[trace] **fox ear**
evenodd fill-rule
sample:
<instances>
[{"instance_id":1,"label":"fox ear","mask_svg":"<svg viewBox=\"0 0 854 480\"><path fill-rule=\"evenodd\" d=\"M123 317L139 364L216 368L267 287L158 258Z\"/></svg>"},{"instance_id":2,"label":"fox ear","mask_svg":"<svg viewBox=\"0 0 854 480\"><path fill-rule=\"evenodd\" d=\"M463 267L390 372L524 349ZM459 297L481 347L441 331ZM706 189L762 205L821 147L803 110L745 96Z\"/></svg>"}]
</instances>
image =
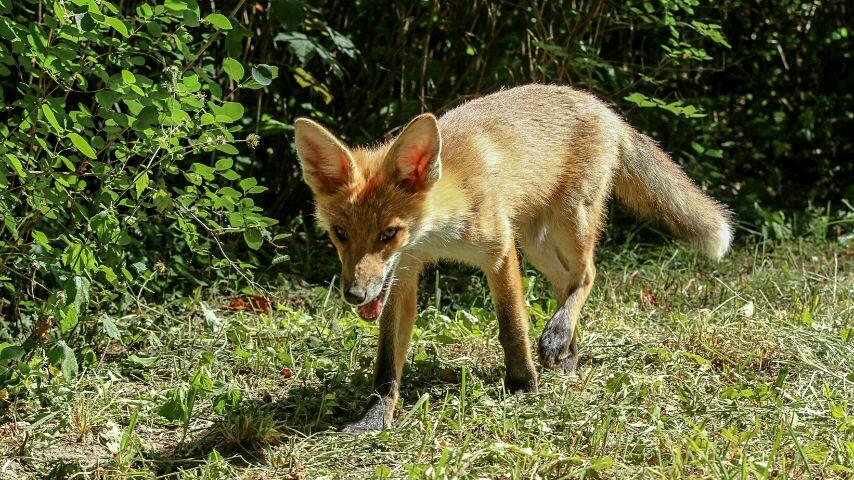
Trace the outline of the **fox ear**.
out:
<instances>
[{"instance_id":1,"label":"fox ear","mask_svg":"<svg viewBox=\"0 0 854 480\"><path fill-rule=\"evenodd\" d=\"M426 190L441 178L441 136L436 117L429 113L420 115L410 122L392 145L386 160L390 165L397 179L405 188L417 192Z\"/></svg>"},{"instance_id":2,"label":"fox ear","mask_svg":"<svg viewBox=\"0 0 854 480\"><path fill-rule=\"evenodd\" d=\"M324 127L317 123L306 118L297 118L294 124L296 150L301 163L304 181L310 186L315 193L326 194L332 194L355 177L356 169L352 157L347 147Z\"/></svg>"}]
</instances>

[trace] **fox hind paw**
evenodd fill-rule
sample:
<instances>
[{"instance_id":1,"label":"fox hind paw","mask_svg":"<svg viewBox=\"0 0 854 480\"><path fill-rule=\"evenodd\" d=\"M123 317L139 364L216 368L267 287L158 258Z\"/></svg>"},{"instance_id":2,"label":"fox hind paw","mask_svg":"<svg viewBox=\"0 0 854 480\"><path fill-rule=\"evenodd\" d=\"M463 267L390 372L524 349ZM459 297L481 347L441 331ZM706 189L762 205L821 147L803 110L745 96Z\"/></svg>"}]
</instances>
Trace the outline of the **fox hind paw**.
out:
<instances>
[{"instance_id":1,"label":"fox hind paw","mask_svg":"<svg viewBox=\"0 0 854 480\"><path fill-rule=\"evenodd\" d=\"M360 420L346 425L341 432L359 435L374 431L380 431L391 425L392 413L394 402L389 399L380 397L380 399L369 408Z\"/></svg>"},{"instance_id":2,"label":"fox hind paw","mask_svg":"<svg viewBox=\"0 0 854 480\"><path fill-rule=\"evenodd\" d=\"M569 374L574 373L578 358L576 349L574 328L570 327L562 309L554 315L547 324L539 340L539 356L542 367Z\"/></svg>"},{"instance_id":3,"label":"fox hind paw","mask_svg":"<svg viewBox=\"0 0 854 480\"><path fill-rule=\"evenodd\" d=\"M341 432L354 435L362 435L371 432L377 432L383 430L383 426L381 422L378 424L369 422L365 422L364 419L359 421L348 424L342 428Z\"/></svg>"}]
</instances>

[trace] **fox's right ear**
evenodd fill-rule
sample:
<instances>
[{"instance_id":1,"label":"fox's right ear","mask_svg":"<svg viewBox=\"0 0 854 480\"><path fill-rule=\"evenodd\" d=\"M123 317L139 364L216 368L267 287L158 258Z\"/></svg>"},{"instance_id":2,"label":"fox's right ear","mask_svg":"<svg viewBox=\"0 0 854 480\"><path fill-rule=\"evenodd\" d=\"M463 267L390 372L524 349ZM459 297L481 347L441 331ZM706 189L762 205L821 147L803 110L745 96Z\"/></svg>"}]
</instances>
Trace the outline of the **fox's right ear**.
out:
<instances>
[{"instance_id":1,"label":"fox's right ear","mask_svg":"<svg viewBox=\"0 0 854 480\"><path fill-rule=\"evenodd\" d=\"M304 180L316 194L332 194L352 180L356 174L355 167L352 157L347 147L331 133L321 125L307 118L297 118L294 124L296 150L301 163Z\"/></svg>"}]
</instances>

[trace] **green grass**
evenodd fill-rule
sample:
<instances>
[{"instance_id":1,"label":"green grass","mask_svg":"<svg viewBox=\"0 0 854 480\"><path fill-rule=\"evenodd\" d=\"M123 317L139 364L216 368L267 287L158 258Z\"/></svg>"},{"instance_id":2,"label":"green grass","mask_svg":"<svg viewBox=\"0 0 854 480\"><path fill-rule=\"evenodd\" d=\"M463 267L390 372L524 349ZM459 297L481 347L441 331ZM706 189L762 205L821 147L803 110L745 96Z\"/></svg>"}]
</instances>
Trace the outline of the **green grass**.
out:
<instances>
[{"instance_id":1,"label":"green grass","mask_svg":"<svg viewBox=\"0 0 854 480\"><path fill-rule=\"evenodd\" d=\"M368 390L378 327L362 322L325 286L305 287L297 278L277 288L270 315L221 311L233 298L213 290L165 306L144 308L122 320L131 332L89 357L76 381L69 384L55 371L8 406L0 435L0 477L109 478L319 478L850 478L854 467L854 251L836 244L792 242L771 247L766 244L740 247L717 266L673 245L642 248L608 246L599 253L597 283L583 314L580 374L574 378L542 371L539 394L507 395L501 389L501 352L483 278L475 272L445 267L428 271L422 283L421 307L393 429L356 438L336 431L361 413ZM555 306L546 284L532 271L526 269L525 280L535 339Z\"/></svg>"}]
</instances>

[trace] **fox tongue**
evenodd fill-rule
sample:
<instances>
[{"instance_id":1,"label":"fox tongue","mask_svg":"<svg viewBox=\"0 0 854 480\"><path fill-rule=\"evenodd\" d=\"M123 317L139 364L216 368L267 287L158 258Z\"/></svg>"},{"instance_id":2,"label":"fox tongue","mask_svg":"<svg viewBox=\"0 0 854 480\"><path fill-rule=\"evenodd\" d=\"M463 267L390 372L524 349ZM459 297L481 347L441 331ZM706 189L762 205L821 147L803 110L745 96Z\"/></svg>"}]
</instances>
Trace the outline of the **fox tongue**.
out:
<instances>
[{"instance_id":1,"label":"fox tongue","mask_svg":"<svg viewBox=\"0 0 854 480\"><path fill-rule=\"evenodd\" d=\"M381 310L382 304L382 295L378 295L375 299L365 304L358 307L358 313L362 319L368 321L372 321L376 319L379 315Z\"/></svg>"}]
</instances>

